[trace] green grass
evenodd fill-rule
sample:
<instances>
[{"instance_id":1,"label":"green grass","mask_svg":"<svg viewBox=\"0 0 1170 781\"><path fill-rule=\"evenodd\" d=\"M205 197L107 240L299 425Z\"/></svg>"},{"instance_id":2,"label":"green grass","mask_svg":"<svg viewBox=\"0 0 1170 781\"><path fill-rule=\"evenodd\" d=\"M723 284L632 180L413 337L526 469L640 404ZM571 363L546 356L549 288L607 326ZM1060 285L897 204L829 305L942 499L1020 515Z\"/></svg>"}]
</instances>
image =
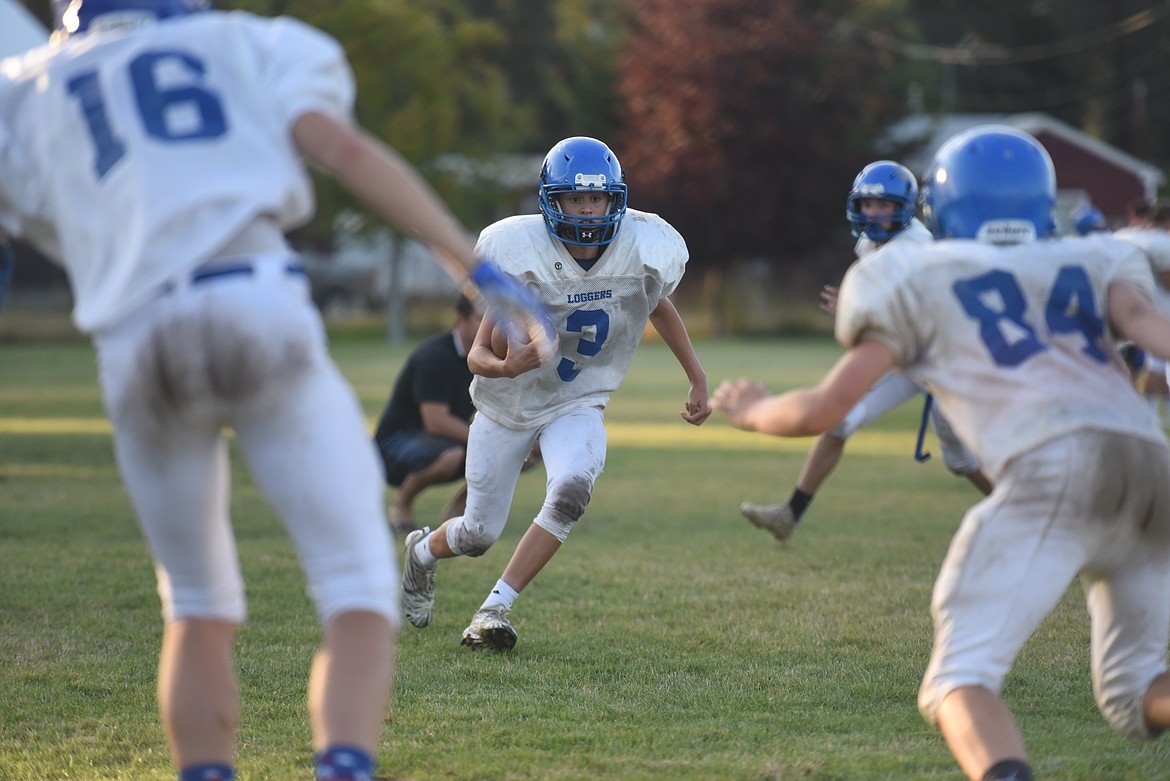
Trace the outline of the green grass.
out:
<instances>
[{"instance_id":1,"label":"green grass","mask_svg":"<svg viewBox=\"0 0 1170 781\"><path fill-rule=\"evenodd\" d=\"M457 645L461 630L494 581L543 498L540 472L522 477L504 537L485 557L447 562L439 569L436 619L426 630L402 629L397 688L379 757L383 771L405 778L462 780L764 780L960 779L941 737L920 719L914 698L930 645L929 591L949 538L975 490L943 469L940 456L920 465L911 458L920 405L910 403L856 436L792 543L782 547L738 517L739 501L786 499L811 440L785 441L733 431L716 417L697 430L677 418L687 392L681 370L660 342L647 342L609 410L610 453L588 513L560 554L518 600L513 616L521 641L510 655L474 654ZM153 699L160 621L150 562L112 462L90 350L84 343L17 342L0 345L0 777L7 779L173 779ZM250 621L240 633L237 658L243 707L238 756L241 779L309 779L309 734L304 715L304 683L317 632L291 546L236 459L233 509L250 599ZM1027 646L1004 693L1018 717L1040 778L1068 781L1170 780L1170 741L1136 744L1113 734L1095 710L1089 684L1087 620L1075 587ZM778 388L815 381L839 353L828 339L701 343L697 346L712 381L746 374ZM410 345L390 348L373 336L337 335L334 351L371 417L376 417ZM421 519L437 515L450 491L432 489L418 502Z\"/></svg>"}]
</instances>

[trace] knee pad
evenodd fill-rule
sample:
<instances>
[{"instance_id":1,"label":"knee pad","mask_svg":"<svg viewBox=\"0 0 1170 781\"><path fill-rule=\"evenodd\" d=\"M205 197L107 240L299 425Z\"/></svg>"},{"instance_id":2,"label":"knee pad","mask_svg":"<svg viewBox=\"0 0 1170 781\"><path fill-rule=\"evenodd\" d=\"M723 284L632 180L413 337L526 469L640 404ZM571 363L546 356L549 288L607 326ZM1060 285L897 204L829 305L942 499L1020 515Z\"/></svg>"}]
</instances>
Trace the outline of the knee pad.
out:
<instances>
[{"instance_id":1,"label":"knee pad","mask_svg":"<svg viewBox=\"0 0 1170 781\"><path fill-rule=\"evenodd\" d=\"M583 514L590 499L594 482L586 476L576 475L550 486L543 506L534 523L557 538L561 542L565 541L573 524L578 521Z\"/></svg>"},{"instance_id":2,"label":"knee pad","mask_svg":"<svg viewBox=\"0 0 1170 781\"><path fill-rule=\"evenodd\" d=\"M473 557L482 556L498 539L498 533L491 533L484 522L469 515L465 515L448 525L445 534L447 543L451 550L458 555Z\"/></svg>"}]
</instances>

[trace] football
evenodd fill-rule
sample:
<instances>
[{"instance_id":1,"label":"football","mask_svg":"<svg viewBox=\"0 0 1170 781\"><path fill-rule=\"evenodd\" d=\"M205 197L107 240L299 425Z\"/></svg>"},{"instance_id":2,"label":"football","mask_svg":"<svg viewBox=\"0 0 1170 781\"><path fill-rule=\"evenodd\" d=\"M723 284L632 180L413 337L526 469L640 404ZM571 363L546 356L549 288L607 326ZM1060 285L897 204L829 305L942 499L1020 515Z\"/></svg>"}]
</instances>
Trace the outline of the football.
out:
<instances>
[{"instance_id":1,"label":"football","mask_svg":"<svg viewBox=\"0 0 1170 781\"><path fill-rule=\"evenodd\" d=\"M502 359L506 357L508 348L507 326L501 322L495 324L492 331L491 338L491 347L492 351L498 358Z\"/></svg>"},{"instance_id":2,"label":"football","mask_svg":"<svg viewBox=\"0 0 1170 781\"><path fill-rule=\"evenodd\" d=\"M509 343L518 346L527 345L530 341L528 335L519 329L516 325L500 321L494 325L491 337L491 347L494 354L503 360L507 355Z\"/></svg>"}]
</instances>

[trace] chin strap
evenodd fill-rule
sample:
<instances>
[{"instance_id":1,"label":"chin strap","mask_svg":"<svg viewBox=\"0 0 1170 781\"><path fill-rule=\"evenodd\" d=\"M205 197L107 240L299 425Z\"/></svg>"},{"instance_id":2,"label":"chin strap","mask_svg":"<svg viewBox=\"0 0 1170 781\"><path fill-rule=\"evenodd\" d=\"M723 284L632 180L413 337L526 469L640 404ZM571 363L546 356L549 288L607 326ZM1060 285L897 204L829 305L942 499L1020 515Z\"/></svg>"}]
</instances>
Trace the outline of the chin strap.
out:
<instances>
[{"instance_id":1,"label":"chin strap","mask_svg":"<svg viewBox=\"0 0 1170 781\"><path fill-rule=\"evenodd\" d=\"M928 424L929 418L933 403L933 396L927 392L925 397L915 449L914 457L917 462L925 462L931 458L931 453L923 451L923 446Z\"/></svg>"}]
</instances>

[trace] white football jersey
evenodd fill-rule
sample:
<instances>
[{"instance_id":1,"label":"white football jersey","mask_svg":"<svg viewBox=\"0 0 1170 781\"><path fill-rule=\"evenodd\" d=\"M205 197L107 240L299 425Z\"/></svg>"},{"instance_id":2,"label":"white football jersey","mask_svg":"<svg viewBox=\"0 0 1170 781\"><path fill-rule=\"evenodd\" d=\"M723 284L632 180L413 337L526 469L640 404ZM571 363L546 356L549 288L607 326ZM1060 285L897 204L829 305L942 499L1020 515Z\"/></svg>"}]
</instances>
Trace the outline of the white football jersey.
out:
<instances>
[{"instance_id":1,"label":"white football jersey","mask_svg":"<svg viewBox=\"0 0 1170 781\"><path fill-rule=\"evenodd\" d=\"M1152 228L1123 228L1113 233L1114 237L1136 246L1144 253L1154 273L1157 274L1170 271L1170 234L1163 230ZM1157 288L1157 301L1160 311L1170 316L1170 291L1155 275L1155 281Z\"/></svg>"},{"instance_id":2,"label":"white football jersey","mask_svg":"<svg viewBox=\"0 0 1170 781\"><path fill-rule=\"evenodd\" d=\"M132 30L94 30L4 61L0 67L0 228L26 240L65 266L75 298L74 321L86 333L108 326L155 295L164 283L197 267L258 216L268 216L285 231L307 221L314 209L313 187L291 139L290 126L302 114L314 110L350 122L354 92L352 76L342 50L335 40L292 18L265 19L242 12L209 12L167 20Z\"/></svg>"},{"instance_id":3,"label":"white football jersey","mask_svg":"<svg viewBox=\"0 0 1170 781\"><path fill-rule=\"evenodd\" d=\"M863 258L885 245L894 242L926 243L935 240L929 229L915 216L904 229L884 243L879 244L870 239L864 233L855 244L855 253L857 258Z\"/></svg>"},{"instance_id":4,"label":"white football jersey","mask_svg":"<svg viewBox=\"0 0 1170 781\"><path fill-rule=\"evenodd\" d=\"M922 245L903 243L888 246L854 265L841 286L835 337L847 348L866 336L880 339L893 350L903 371L926 385L962 441L976 453L993 480L1009 459L1046 441L1078 429L1105 429L1158 440L1163 435L1153 412L1133 388L1129 376L1112 348L1114 337L1104 319L1107 288L1112 281L1129 281L1152 298L1154 287L1149 265L1140 251L1103 233L1089 236L1002 246L954 239Z\"/></svg>"},{"instance_id":5,"label":"white football jersey","mask_svg":"<svg viewBox=\"0 0 1170 781\"><path fill-rule=\"evenodd\" d=\"M684 241L675 229L657 215L628 209L617 235L594 266L586 272L548 232L541 214L509 217L482 230L477 246L477 255L489 258L533 288L547 307L559 338L559 354L546 364L515 378L474 377L470 392L478 410L502 425L521 429L541 426L571 408L582 406L604 407L628 370L652 312L662 298L671 295L682 278L689 255Z\"/></svg>"}]
</instances>

